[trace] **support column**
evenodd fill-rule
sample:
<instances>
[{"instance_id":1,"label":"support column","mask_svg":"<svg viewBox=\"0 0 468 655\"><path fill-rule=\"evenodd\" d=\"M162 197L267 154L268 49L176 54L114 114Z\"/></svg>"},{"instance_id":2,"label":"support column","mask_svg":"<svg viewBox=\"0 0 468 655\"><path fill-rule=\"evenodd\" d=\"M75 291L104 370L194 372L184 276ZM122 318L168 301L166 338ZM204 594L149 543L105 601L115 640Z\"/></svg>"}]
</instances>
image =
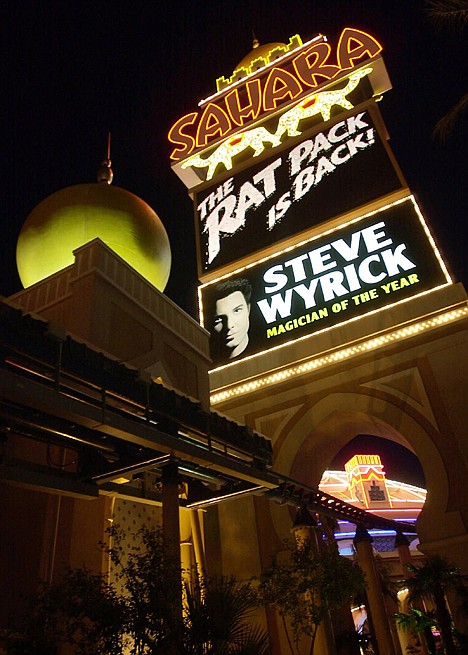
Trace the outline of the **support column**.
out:
<instances>
[{"instance_id":1,"label":"support column","mask_svg":"<svg viewBox=\"0 0 468 655\"><path fill-rule=\"evenodd\" d=\"M171 463L163 467L162 482L162 511L164 554L167 559L169 570L174 572L174 614L176 620L181 620L182 616L182 586L180 562L180 531L179 508L179 485L180 479L178 473L178 468L176 464Z\"/></svg>"},{"instance_id":2,"label":"support column","mask_svg":"<svg viewBox=\"0 0 468 655\"><path fill-rule=\"evenodd\" d=\"M363 526L358 524L353 542L356 549L359 564L365 574L367 586L367 596L369 603L368 611L370 612L375 632L375 637L380 655L395 655L393 643L380 582L375 563L372 547L372 538Z\"/></svg>"},{"instance_id":3,"label":"support column","mask_svg":"<svg viewBox=\"0 0 468 655\"><path fill-rule=\"evenodd\" d=\"M395 546L397 550L399 559L402 569L403 578L407 579L412 576L408 570L407 571L406 565L412 563L412 559L409 547L409 542L406 536L402 532L398 532L395 539Z\"/></svg>"},{"instance_id":4,"label":"support column","mask_svg":"<svg viewBox=\"0 0 468 655\"><path fill-rule=\"evenodd\" d=\"M407 569L406 565L412 563L412 559L409 547L409 542L407 538L402 532L397 532L395 540L395 546L397 550L402 570L403 576L406 580L410 578L414 575ZM416 648L420 648L422 655L429 655L429 651L427 645L425 633L420 634L417 639L411 635L409 631L402 631L400 628L399 633L401 646L404 653L408 647ZM399 603L399 611L407 612L409 609L406 600ZM419 609L423 610L422 604Z\"/></svg>"},{"instance_id":5,"label":"support column","mask_svg":"<svg viewBox=\"0 0 468 655\"><path fill-rule=\"evenodd\" d=\"M350 605L348 602L347 604L330 612L331 622L334 639L335 647L337 655L348 655L353 652L359 654L359 647L357 643L350 643L350 635L354 635L355 631L355 626ZM326 540L324 543L324 548L333 549L339 554L339 549L335 534L337 527L337 521L328 516L320 515L320 520Z\"/></svg>"},{"instance_id":6,"label":"support column","mask_svg":"<svg viewBox=\"0 0 468 655\"><path fill-rule=\"evenodd\" d=\"M180 561L180 530L179 507L179 481L178 468L176 464L169 464L163 467L162 482L162 512L163 534L165 548L168 555L176 561Z\"/></svg>"},{"instance_id":7,"label":"support column","mask_svg":"<svg viewBox=\"0 0 468 655\"><path fill-rule=\"evenodd\" d=\"M297 550L308 549L314 554L318 554L321 549L318 536L319 527L317 522L305 506L301 506L298 511L291 530L294 535ZM328 616L319 624L315 640L314 651L326 655L336 655L336 649L332 623L329 611Z\"/></svg>"}]
</instances>

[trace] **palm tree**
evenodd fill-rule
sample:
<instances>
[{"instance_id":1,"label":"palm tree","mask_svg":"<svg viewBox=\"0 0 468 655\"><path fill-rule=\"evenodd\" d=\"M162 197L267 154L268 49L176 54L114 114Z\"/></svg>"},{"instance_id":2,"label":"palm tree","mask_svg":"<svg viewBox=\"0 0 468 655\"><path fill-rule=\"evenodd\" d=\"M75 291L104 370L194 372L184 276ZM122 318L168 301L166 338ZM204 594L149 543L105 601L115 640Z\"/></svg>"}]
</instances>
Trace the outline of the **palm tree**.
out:
<instances>
[{"instance_id":1,"label":"palm tree","mask_svg":"<svg viewBox=\"0 0 468 655\"><path fill-rule=\"evenodd\" d=\"M6 636L6 652L12 655L53 655L57 646L67 644L75 655L120 655L124 652L133 655L268 655L268 640L266 634L257 626L250 624L251 613L257 606L257 595L248 583L237 583L233 577L223 577L199 581L195 571L193 586L186 585L184 613L180 611L180 564L168 558L160 531L143 529L139 533L139 546L127 549L122 531L114 527L111 531L113 539L112 548L105 548L114 566L115 581L111 583L104 576L82 569L68 571L59 582L47 586L32 599L31 610L20 625Z\"/></svg>"},{"instance_id":2,"label":"palm tree","mask_svg":"<svg viewBox=\"0 0 468 655\"><path fill-rule=\"evenodd\" d=\"M426 0L427 13L437 24L458 24L463 26L468 24L468 0ZM465 93L459 100L437 123L434 129L434 134L442 141L446 140L460 116L462 112L468 109L468 93Z\"/></svg>"},{"instance_id":3,"label":"palm tree","mask_svg":"<svg viewBox=\"0 0 468 655\"><path fill-rule=\"evenodd\" d=\"M186 614L186 648L184 652L188 655L266 655L269 651L268 635L258 626L249 622L251 614L257 607L257 597L251 585L247 583L238 583L232 575L207 579L202 582L195 578L194 582L185 585Z\"/></svg>"},{"instance_id":4,"label":"palm tree","mask_svg":"<svg viewBox=\"0 0 468 655\"><path fill-rule=\"evenodd\" d=\"M446 601L446 593L453 590L457 592L466 586L467 577L462 575L459 568L452 564L446 559L438 555L434 555L425 559L421 565L407 565L407 569L413 575L403 582L408 589L408 602L410 606L416 606L423 601L428 600L435 605L435 615L441 634L442 641L447 655L455 655L456 649L452 632L452 619Z\"/></svg>"},{"instance_id":5,"label":"palm tree","mask_svg":"<svg viewBox=\"0 0 468 655\"><path fill-rule=\"evenodd\" d=\"M427 612L427 613L415 608L410 608L407 613L398 613L394 615L396 624L399 627L403 630L409 631L416 641L416 645L421 647L422 652L434 652L433 645L432 643L429 650L427 635L435 623L433 612Z\"/></svg>"}]
</instances>

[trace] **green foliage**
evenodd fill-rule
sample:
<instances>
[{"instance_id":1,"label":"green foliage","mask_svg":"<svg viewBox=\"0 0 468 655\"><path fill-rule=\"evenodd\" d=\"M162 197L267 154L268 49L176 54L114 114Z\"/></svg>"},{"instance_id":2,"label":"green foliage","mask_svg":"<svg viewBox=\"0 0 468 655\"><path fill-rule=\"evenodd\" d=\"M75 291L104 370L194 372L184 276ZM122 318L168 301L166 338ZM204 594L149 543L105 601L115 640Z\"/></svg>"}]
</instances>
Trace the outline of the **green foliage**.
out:
<instances>
[{"instance_id":1,"label":"green foliage","mask_svg":"<svg viewBox=\"0 0 468 655\"><path fill-rule=\"evenodd\" d=\"M184 586L187 605L187 623L189 651L191 655L227 655L233 653L240 655L267 655L269 648L267 635L257 626L250 624L251 615L257 606L257 595L250 584L237 582L234 577L221 577L202 580L195 578L193 584Z\"/></svg>"},{"instance_id":2,"label":"green foliage","mask_svg":"<svg viewBox=\"0 0 468 655\"><path fill-rule=\"evenodd\" d=\"M288 620L293 633L294 643L297 645L304 635L312 639L311 653L317 629L321 622L327 617L330 610L341 607L350 602L353 596L364 588L364 575L357 564L339 555L334 548L317 554L306 548L299 550L291 548L285 563L281 563L278 557L274 558L272 564L261 576L258 590L260 602L265 605L275 607L281 617Z\"/></svg>"},{"instance_id":3,"label":"green foliage","mask_svg":"<svg viewBox=\"0 0 468 655\"><path fill-rule=\"evenodd\" d=\"M408 570L413 576L401 582L408 588L408 603L414 609L418 609L418 605L426 601L433 603L435 610L434 615L441 633L443 647L447 655L452 655L458 651L453 636L452 620L446 601L446 593L450 591L463 595L466 591L468 580L467 576L462 575L459 568L451 563L447 559L437 555L426 558L418 565L407 565Z\"/></svg>"},{"instance_id":4,"label":"green foliage","mask_svg":"<svg viewBox=\"0 0 468 655\"><path fill-rule=\"evenodd\" d=\"M107 551L113 566L114 575L122 596L126 602L126 613L125 628L132 644L131 655L149 654L156 653L162 655L173 652L173 645L182 643L183 625L180 609L181 597L180 564L169 556L163 542L162 533L158 530L149 530L144 528L139 531L139 545L128 550L124 544L123 535L118 528L111 528L111 546Z\"/></svg>"},{"instance_id":5,"label":"green foliage","mask_svg":"<svg viewBox=\"0 0 468 655\"><path fill-rule=\"evenodd\" d=\"M426 629L436 625L436 623L433 612L424 612L415 608L411 608L408 613L398 613L394 614L396 625L404 630L408 631L416 638Z\"/></svg>"},{"instance_id":6,"label":"green foliage","mask_svg":"<svg viewBox=\"0 0 468 655\"><path fill-rule=\"evenodd\" d=\"M84 569L66 571L59 584L51 585L43 585L37 596L32 600L21 630L12 631L8 638L7 651L10 655L53 655L57 644L67 643L73 646L78 655L92 655L96 653L105 653L109 655L119 655L125 643L125 635L121 632L127 613L126 600L118 597L114 590L101 576Z\"/></svg>"},{"instance_id":7,"label":"green foliage","mask_svg":"<svg viewBox=\"0 0 468 655\"><path fill-rule=\"evenodd\" d=\"M168 558L160 531L140 530L140 545L129 550L125 546L122 533L114 527L111 531L111 547L106 549L113 565L116 582L112 585L104 577L82 569L67 572L57 584L44 586L40 593L34 598L27 618L20 630L12 631L7 640L7 655L55 655L57 645L70 644L74 655L163 655L268 655L268 643L266 635L248 622L253 609L257 607L256 595L249 584L239 584L232 578L205 579L203 583L195 575L193 584L185 587L186 607L182 614L182 588L180 564Z\"/></svg>"}]
</instances>

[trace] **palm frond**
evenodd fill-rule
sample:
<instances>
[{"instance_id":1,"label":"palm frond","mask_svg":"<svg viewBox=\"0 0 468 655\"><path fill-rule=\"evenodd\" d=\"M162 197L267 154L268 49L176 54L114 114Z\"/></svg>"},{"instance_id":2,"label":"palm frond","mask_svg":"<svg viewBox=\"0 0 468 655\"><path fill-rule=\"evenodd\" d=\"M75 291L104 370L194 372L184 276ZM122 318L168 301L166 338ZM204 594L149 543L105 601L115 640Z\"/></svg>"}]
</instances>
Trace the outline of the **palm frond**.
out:
<instances>
[{"instance_id":1,"label":"palm frond","mask_svg":"<svg viewBox=\"0 0 468 655\"><path fill-rule=\"evenodd\" d=\"M468 21L468 0L427 0L427 13L435 22L442 23L458 24L465 25Z\"/></svg>"},{"instance_id":2,"label":"palm frond","mask_svg":"<svg viewBox=\"0 0 468 655\"><path fill-rule=\"evenodd\" d=\"M459 119L461 114L468 109L468 93L463 95L459 101L438 121L433 131L433 135L443 142L446 141L453 131L455 125Z\"/></svg>"}]
</instances>

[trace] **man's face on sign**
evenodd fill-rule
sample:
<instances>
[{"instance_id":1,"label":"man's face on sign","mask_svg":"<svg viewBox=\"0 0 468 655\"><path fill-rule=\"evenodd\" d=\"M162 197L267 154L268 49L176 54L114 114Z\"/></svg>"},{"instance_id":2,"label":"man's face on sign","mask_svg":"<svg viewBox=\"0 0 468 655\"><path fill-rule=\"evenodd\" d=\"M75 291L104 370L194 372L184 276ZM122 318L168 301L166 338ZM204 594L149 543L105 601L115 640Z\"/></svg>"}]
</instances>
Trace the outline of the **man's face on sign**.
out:
<instances>
[{"instance_id":1,"label":"man's face on sign","mask_svg":"<svg viewBox=\"0 0 468 655\"><path fill-rule=\"evenodd\" d=\"M249 339L248 333L249 327L249 319L250 307L247 303L243 294L241 291L235 291L230 294L217 300L215 307L214 326L214 330L225 338L225 346L231 351L228 358L233 358L242 353L247 346Z\"/></svg>"}]
</instances>

